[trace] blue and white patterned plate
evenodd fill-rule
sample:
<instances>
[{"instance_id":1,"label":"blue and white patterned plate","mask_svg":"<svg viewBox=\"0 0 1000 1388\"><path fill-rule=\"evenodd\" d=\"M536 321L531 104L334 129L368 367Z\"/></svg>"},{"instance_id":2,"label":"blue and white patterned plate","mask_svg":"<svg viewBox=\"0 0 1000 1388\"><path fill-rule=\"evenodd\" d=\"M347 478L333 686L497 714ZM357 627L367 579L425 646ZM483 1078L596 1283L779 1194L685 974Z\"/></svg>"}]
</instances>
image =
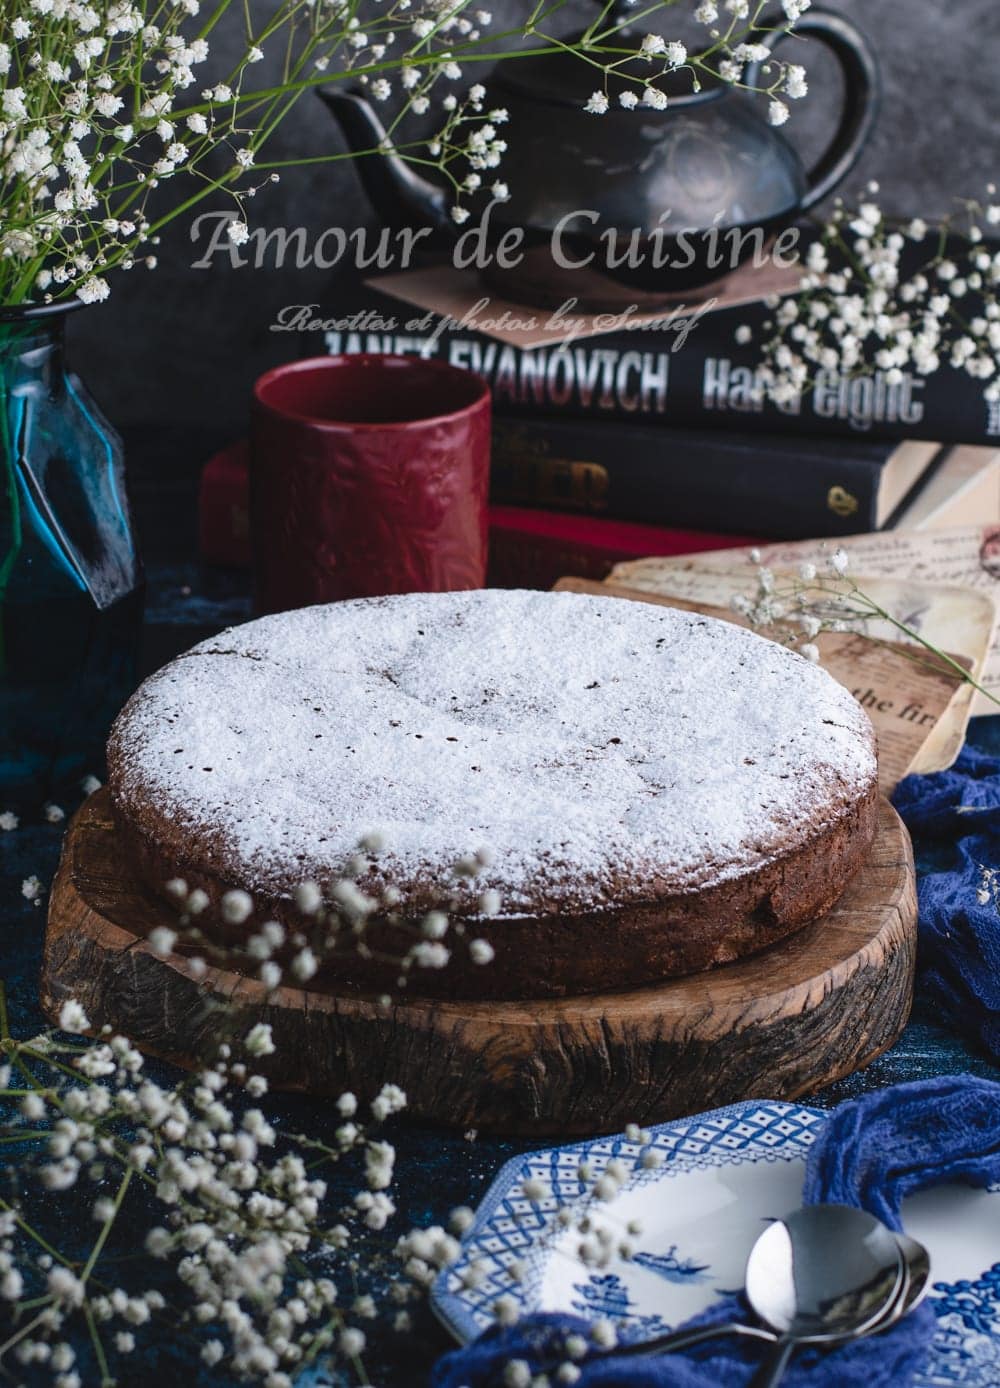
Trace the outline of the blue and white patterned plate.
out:
<instances>
[{"instance_id":1,"label":"blue and white patterned plate","mask_svg":"<svg viewBox=\"0 0 1000 1388\"><path fill-rule=\"evenodd\" d=\"M652 1146L664 1159L659 1167L643 1168L637 1161L643 1149L623 1136L607 1137L517 1157L503 1167L478 1209L458 1262L439 1276L431 1300L440 1320L462 1342L473 1338L493 1322L492 1305L502 1293L514 1297L522 1312L558 1311L613 1318L626 1333L650 1335L678 1325L706 1307L724 1291L741 1287L747 1253L765 1221L800 1205L805 1156L826 1118L822 1111L794 1104L752 1101L650 1129ZM903 1208L906 1231L927 1245L932 1258L931 1304L938 1318L937 1336L918 1388L997 1388L1000 1383L1000 1191L948 1186L918 1193ZM632 1259L617 1258L598 1270L586 1268L575 1254L581 1234L560 1224L560 1212L581 1210L587 1197L577 1171L584 1160L595 1177L616 1157L632 1171L615 1198L596 1207L605 1226L625 1232L631 1219L642 1223ZM553 1192L536 1204L520 1194L524 1182L534 1177ZM517 1281L510 1274L511 1264L519 1264Z\"/></svg>"}]
</instances>

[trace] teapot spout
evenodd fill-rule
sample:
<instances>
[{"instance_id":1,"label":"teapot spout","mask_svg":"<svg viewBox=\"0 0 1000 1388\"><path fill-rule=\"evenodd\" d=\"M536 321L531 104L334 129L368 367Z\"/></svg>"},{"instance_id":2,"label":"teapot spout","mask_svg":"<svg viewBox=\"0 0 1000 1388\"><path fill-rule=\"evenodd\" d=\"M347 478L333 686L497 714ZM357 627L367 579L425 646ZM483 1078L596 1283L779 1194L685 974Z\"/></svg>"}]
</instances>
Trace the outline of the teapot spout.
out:
<instances>
[{"instance_id":1,"label":"teapot spout","mask_svg":"<svg viewBox=\"0 0 1000 1388\"><path fill-rule=\"evenodd\" d=\"M357 91L343 91L329 88L318 91L320 96L339 124L351 153L362 156L356 166L363 187L373 207L386 224L396 227L428 227L438 231L454 232L445 191L422 177L393 150L385 129L368 100Z\"/></svg>"}]
</instances>

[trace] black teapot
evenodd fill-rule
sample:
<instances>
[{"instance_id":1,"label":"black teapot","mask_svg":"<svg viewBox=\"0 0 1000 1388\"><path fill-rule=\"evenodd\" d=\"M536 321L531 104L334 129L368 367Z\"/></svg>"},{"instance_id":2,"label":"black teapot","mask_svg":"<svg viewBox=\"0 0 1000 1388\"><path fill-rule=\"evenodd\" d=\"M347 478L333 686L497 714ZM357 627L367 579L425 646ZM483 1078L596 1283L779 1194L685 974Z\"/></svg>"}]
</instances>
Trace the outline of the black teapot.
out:
<instances>
[{"instance_id":1,"label":"black teapot","mask_svg":"<svg viewBox=\"0 0 1000 1388\"><path fill-rule=\"evenodd\" d=\"M696 93L680 75L664 109L621 109L617 93L636 84L611 75L608 113L596 117L583 109L593 85L593 69L564 51L501 61L487 80L486 108L505 107L509 119L500 132L508 143L501 171L510 197L483 210L478 226L457 227L450 215L451 196L392 153L358 160L358 174L377 212L392 227L428 228L464 241L460 248L494 290L515 302L556 307L572 296L580 309L610 313L632 304L648 309L720 278L752 255L767 254L766 247L804 212L831 192L853 167L876 119L880 98L879 66L869 41L846 18L812 9L797 20L794 34L818 38L832 50L844 74L844 105L837 131L823 155L809 172L757 101L720 79L704 80ZM338 120L351 150L384 148L385 129L362 94L328 89L320 93ZM754 37L770 51L789 35L786 29L769 29ZM745 84L757 85L763 58L745 68ZM649 66L636 59L631 76L649 73ZM642 36L628 35L638 48Z\"/></svg>"}]
</instances>

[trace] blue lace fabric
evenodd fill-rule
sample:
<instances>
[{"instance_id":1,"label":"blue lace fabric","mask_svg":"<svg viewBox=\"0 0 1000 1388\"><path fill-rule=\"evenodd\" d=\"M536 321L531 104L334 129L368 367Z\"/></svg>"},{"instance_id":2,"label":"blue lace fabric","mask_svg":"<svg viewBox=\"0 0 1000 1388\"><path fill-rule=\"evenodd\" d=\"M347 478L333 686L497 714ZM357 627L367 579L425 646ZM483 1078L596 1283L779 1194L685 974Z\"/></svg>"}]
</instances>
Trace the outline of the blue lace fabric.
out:
<instances>
[{"instance_id":1,"label":"blue lace fabric","mask_svg":"<svg viewBox=\"0 0 1000 1388\"><path fill-rule=\"evenodd\" d=\"M981 1188L1000 1181L1000 1084L970 1076L946 1076L891 1087L842 1104L830 1115L809 1155L804 1190L805 1203L827 1201L863 1207L897 1230L901 1228L900 1206L908 1194L925 1187L959 1180ZM805 1350L796 1355L783 1381L790 1388L842 1388L856 1384L871 1388L905 1388L926 1363L935 1328L935 1313L925 1303L889 1331L828 1352ZM442 1357L431 1374L431 1388L507 1388L510 1361L524 1360L533 1374L548 1373L550 1384L558 1384L557 1369L566 1360L565 1343L570 1334L589 1335L589 1323L577 1317L541 1313L527 1317L511 1328L493 1328L470 1345ZM622 1358L612 1353L578 1360L580 1388L745 1388L760 1365L761 1343L724 1336L681 1353ZM692 1324L754 1319L741 1297L722 1298Z\"/></svg>"},{"instance_id":2,"label":"blue lace fabric","mask_svg":"<svg viewBox=\"0 0 1000 1388\"><path fill-rule=\"evenodd\" d=\"M935 1017L983 1046L995 1062L1000 1062L1000 758L968 744L950 770L929 775L907 777L894 794L894 806L926 851L922 855L928 868L919 878L918 994L921 1004L934 1010Z\"/></svg>"}]
</instances>

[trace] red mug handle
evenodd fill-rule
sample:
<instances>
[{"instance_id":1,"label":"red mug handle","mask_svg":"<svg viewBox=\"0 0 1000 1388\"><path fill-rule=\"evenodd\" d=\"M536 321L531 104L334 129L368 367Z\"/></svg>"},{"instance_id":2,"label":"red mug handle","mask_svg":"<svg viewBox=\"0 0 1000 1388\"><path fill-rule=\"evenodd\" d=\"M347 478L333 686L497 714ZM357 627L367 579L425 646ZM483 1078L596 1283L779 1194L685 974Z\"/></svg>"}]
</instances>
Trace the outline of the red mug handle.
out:
<instances>
[{"instance_id":1,"label":"red mug handle","mask_svg":"<svg viewBox=\"0 0 1000 1388\"><path fill-rule=\"evenodd\" d=\"M815 37L830 49L840 64L844 81L844 105L838 127L830 143L807 175L807 190L799 209L806 211L827 196L853 168L874 126L881 105L882 83L876 54L868 38L846 18L825 10L811 9L797 20L793 30L785 28L769 31L753 38L771 51L780 43L791 36ZM765 58L751 64L746 70L744 80L747 86L759 86L760 69Z\"/></svg>"}]
</instances>

